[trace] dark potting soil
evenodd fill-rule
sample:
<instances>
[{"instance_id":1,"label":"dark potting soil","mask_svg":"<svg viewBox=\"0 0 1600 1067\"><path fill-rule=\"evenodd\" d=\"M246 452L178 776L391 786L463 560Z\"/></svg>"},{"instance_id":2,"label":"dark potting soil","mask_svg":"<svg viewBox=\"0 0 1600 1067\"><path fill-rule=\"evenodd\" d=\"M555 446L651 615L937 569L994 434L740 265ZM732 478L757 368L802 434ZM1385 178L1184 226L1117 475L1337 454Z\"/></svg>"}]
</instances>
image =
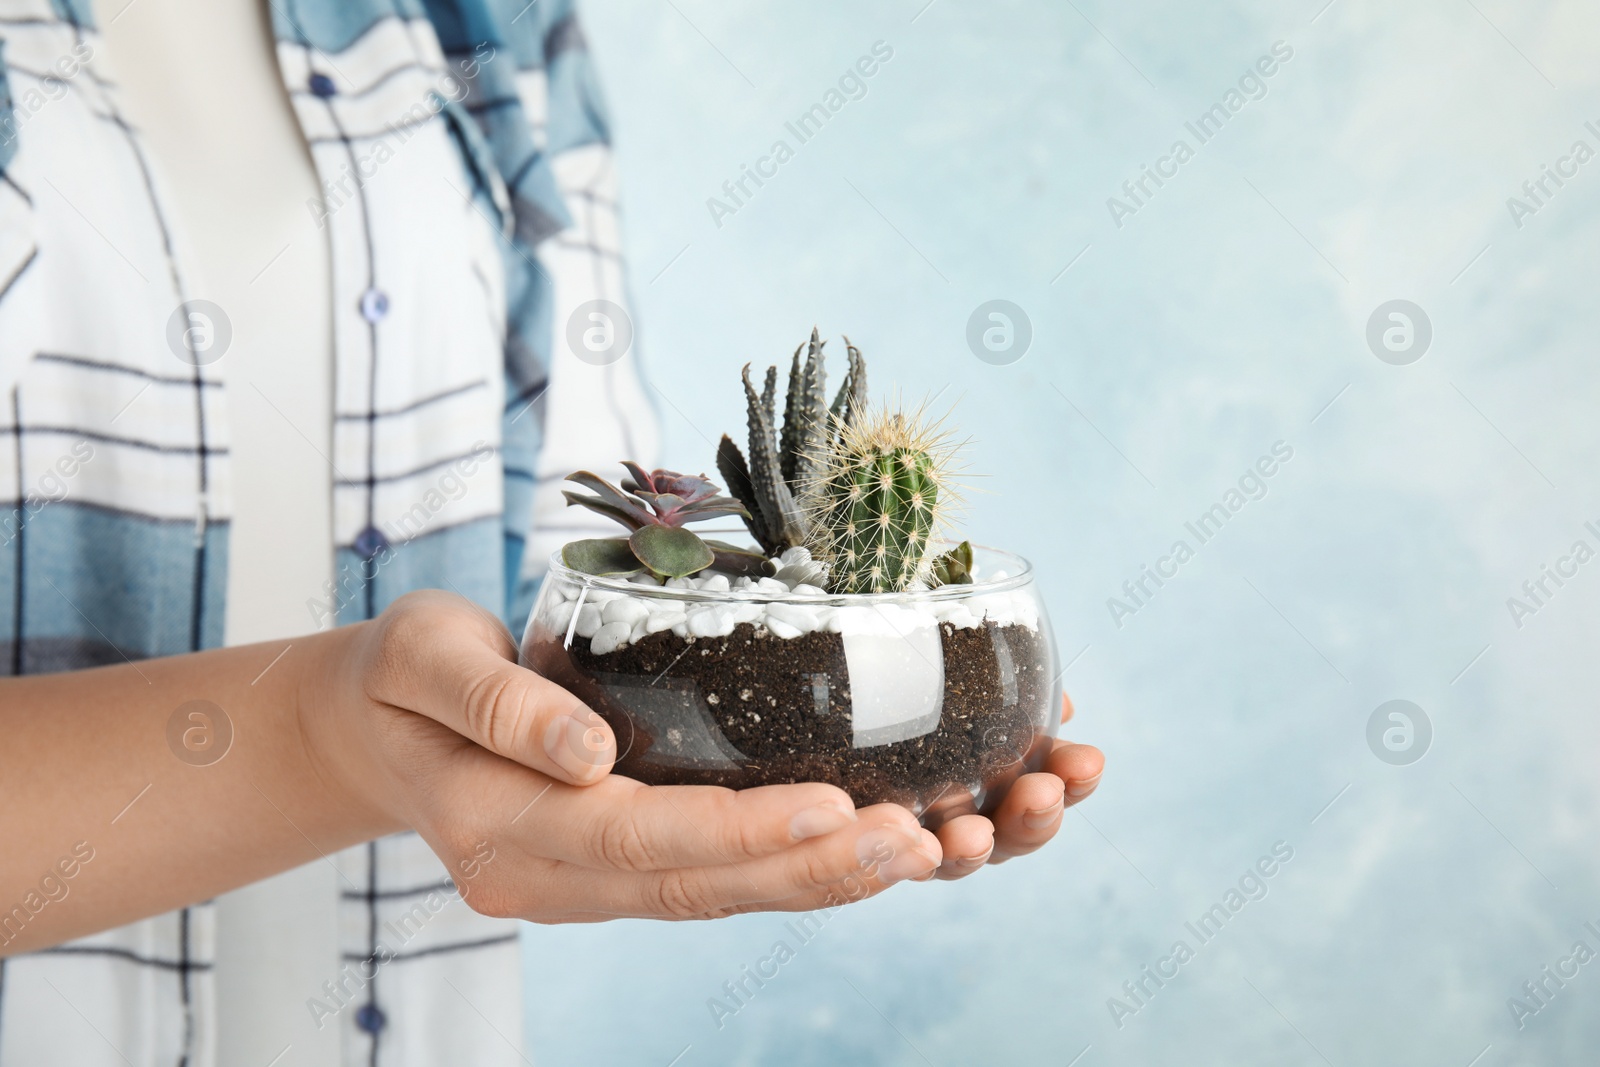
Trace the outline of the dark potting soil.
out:
<instances>
[{"instance_id":1,"label":"dark potting soil","mask_svg":"<svg viewBox=\"0 0 1600 1067\"><path fill-rule=\"evenodd\" d=\"M862 748L853 747L850 683L842 636L818 631L785 640L752 623L739 624L728 637L686 639L666 630L604 655L594 655L580 639L565 653L556 642L536 652L538 668L577 693L609 720L618 736L618 772L652 784L714 784L736 788L817 780L841 786L861 805L892 800L919 809L948 794L982 802L985 790L1030 768L1050 712L1049 652L1036 629L987 622L973 629L941 625L945 690L938 722L922 735Z\"/></svg>"}]
</instances>

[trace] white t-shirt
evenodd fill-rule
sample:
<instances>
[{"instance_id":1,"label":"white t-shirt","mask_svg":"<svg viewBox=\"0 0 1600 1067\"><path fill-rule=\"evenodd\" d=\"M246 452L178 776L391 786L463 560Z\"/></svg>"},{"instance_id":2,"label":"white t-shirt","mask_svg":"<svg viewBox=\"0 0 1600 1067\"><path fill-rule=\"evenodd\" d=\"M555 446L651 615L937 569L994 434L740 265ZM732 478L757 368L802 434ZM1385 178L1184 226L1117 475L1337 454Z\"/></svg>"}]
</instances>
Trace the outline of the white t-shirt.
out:
<instances>
[{"instance_id":1,"label":"white t-shirt","mask_svg":"<svg viewBox=\"0 0 1600 1067\"><path fill-rule=\"evenodd\" d=\"M330 552L332 351L328 246L306 202L318 194L317 178L277 68L267 6L262 0L100 0L96 11L123 103L164 181L176 231L185 243L193 293L222 307L231 324L232 342L220 361L230 406L233 500L225 630L228 645L291 637L316 628L306 606L333 574ZM263 1062L292 1042L296 1064L338 1065L338 1028L315 1029L303 1003L338 966L336 874L328 864L318 861L218 898L217 914L218 1063Z\"/></svg>"}]
</instances>

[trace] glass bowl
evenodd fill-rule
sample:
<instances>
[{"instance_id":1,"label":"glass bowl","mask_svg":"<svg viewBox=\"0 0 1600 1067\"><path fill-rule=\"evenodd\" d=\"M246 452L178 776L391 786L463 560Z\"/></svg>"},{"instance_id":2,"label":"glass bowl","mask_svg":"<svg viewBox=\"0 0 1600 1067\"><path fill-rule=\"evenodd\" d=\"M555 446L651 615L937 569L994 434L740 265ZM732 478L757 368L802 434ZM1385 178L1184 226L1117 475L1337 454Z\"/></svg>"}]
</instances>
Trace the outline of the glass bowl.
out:
<instances>
[{"instance_id":1,"label":"glass bowl","mask_svg":"<svg viewBox=\"0 0 1600 1067\"><path fill-rule=\"evenodd\" d=\"M975 546L972 584L890 594L834 595L777 580L678 580L661 587L646 577L597 577L571 570L553 556L521 644L521 663L579 696L609 722L618 740L617 772L650 784L707 784L739 788L806 781L828 782L844 788L859 805L899 802L931 825L963 812L990 810L1013 779L1041 766L1058 725L1061 696L1056 648L1029 563L1012 553Z\"/></svg>"}]
</instances>

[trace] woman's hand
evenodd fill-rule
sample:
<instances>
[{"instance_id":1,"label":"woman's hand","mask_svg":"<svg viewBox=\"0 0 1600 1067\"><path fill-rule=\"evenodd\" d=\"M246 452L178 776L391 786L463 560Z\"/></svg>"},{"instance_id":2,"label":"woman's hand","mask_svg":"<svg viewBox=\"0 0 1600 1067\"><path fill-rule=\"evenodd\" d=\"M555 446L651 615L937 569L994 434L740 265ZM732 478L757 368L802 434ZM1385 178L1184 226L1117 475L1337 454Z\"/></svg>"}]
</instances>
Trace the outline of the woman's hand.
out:
<instances>
[{"instance_id":1,"label":"woman's hand","mask_svg":"<svg viewBox=\"0 0 1600 1067\"><path fill-rule=\"evenodd\" d=\"M364 822L414 827L453 872L473 870L473 880L458 879L468 903L481 912L542 922L591 921L618 917L707 918L754 910L806 910L865 898L900 880L930 877L942 861L940 841L897 804L855 809L843 790L824 784L770 786L737 792L717 787L652 787L608 773L617 753L605 721L563 689L516 665L516 644L500 622L462 598L427 591L404 597L375 621L340 632L343 641L327 643L300 693L303 727L330 790L367 813ZM1016 852L1038 846L1055 828L1016 842ZM477 862L492 848L493 863Z\"/></svg>"},{"instance_id":2,"label":"woman's hand","mask_svg":"<svg viewBox=\"0 0 1600 1067\"><path fill-rule=\"evenodd\" d=\"M990 818L972 813L956 814L938 826L937 833L944 857L937 874L940 879L962 878L989 863L997 863L1038 850L1058 832L1066 808L1088 797L1097 787L1104 768L1104 755L1095 747L1058 739L1053 741L1041 772L1022 775L1013 783ZM1062 724L1069 722L1074 710L1069 698L1063 695Z\"/></svg>"}]
</instances>

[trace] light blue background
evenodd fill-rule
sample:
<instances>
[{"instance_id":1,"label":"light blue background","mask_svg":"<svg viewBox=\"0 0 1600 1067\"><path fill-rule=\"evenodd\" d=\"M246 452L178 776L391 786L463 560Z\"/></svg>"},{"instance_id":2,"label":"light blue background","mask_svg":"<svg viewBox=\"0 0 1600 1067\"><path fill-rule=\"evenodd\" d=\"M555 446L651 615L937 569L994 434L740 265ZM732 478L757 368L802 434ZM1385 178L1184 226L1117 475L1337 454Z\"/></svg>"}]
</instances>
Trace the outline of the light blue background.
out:
<instances>
[{"instance_id":1,"label":"light blue background","mask_svg":"<svg viewBox=\"0 0 1600 1067\"><path fill-rule=\"evenodd\" d=\"M784 934L781 915L681 926L632 922L533 931L529 1021L540 1064L970 1064L1544 1064L1589 1062L1600 1035L1600 962L1589 964L1519 1031L1506 1001L1599 923L1594 636L1600 629L1600 561L1590 562L1519 629L1505 602L1600 520L1595 307L1598 159L1517 228L1505 202L1600 121L1600 15L1590 3L1464 0L1122 4L1107 0L778 4L590 0L586 19L614 112L641 350L661 394L670 466L711 468L714 437L740 425L739 364L783 360L814 322L866 350L875 390L954 400L979 480L966 532L1037 561L1080 714L1069 734L1106 750L1105 783L1045 852L956 884L909 885L842 913L719 1032L705 1002ZM1105 604L1280 439L1295 456L1150 603L1118 628ZM1119 229L1105 201L1156 158L1278 40L1294 49L1269 86ZM704 204L881 39L894 59L720 229ZM1295 856L1145 1008L1115 1027L1106 1001L1156 959L1277 840ZM1033 347L1015 366L980 363L963 339L972 309L993 297L1016 301L1032 319ZM1433 721L1433 747L1414 766L1384 765L1364 740L1368 715L1392 697L1416 701ZM1420 363L1394 367L1376 359L1363 337L1370 313L1395 297L1424 307L1435 335Z\"/></svg>"}]
</instances>

